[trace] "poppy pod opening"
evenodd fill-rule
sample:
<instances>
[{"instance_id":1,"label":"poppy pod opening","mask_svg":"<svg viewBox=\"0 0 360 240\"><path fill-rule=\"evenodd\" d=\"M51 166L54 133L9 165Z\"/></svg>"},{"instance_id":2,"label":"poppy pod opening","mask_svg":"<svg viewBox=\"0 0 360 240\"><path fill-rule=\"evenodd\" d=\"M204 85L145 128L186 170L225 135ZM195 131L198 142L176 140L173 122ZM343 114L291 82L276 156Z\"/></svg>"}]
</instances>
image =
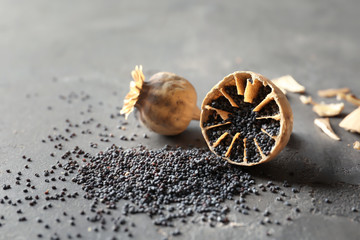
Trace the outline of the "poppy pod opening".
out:
<instances>
[{"instance_id":1,"label":"poppy pod opening","mask_svg":"<svg viewBox=\"0 0 360 240\"><path fill-rule=\"evenodd\" d=\"M293 117L290 105L286 97L280 89L273 83L262 75L248 71L237 71L227 76L210 90L203 101L201 109L200 126L204 137L211 151L233 164L248 166L255 165L269 161L275 157L286 145L291 135L293 123Z\"/></svg>"}]
</instances>

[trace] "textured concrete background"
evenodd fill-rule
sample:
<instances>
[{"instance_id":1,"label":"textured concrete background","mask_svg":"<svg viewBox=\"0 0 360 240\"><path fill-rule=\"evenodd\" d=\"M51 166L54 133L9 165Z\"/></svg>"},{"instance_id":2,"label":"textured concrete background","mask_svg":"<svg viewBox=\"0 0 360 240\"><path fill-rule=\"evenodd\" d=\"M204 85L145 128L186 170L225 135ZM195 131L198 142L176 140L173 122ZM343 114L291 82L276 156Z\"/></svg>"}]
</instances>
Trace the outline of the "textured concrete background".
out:
<instances>
[{"instance_id":1,"label":"textured concrete background","mask_svg":"<svg viewBox=\"0 0 360 240\"><path fill-rule=\"evenodd\" d=\"M39 159L32 164L32 174L54 164L48 156L51 146L41 145L40 141L55 126L64 126L64 119L83 120L78 111L86 111L88 106L81 103L65 104L58 96L81 91L91 94L89 104L96 105L101 101L105 103L102 108L94 107L92 116L116 130L116 122L109 120L109 114L116 112L128 90L130 72L136 64L143 64L147 78L157 71L172 71L192 81L198 93L198 106L209 89L226 75L237 70L249 70L261 73L269 78L290 74L307 88L307 92L317 100L316 91L323 88L351 87L354 94L360 97L360 57L360 18L358 13L360 2L355 0L335 1L257 1L164 1L48 1L44 0L26 1L0 0L0 184L10 182L14 179L5 174L5 169L12 169L16 172L24 167L24 162L20 160L23 154ZM312 124L315 116L310 107L301 104L296 94L288 94L294 113L294 131L288 146L274 161L248 170L256 177L258 183L272 181L281 183L285 179L302 189L300 193L290 199L305 211L293 216L294 220L279 227L257 225L259 219L254 216L241 217L234 213L231 217L245 226L234 228L226 226L214 229L201 225L179 226L184 234L177 239L250 239L259 238L292 239L360 239L359 214L349 210L354 205L359 209L360 155L351 146L354 141L359 139L359 135L349 133L338 127L340 119L355 108L347 103L343 115L330 120L336 132L342 139L341 143L331 140ZM175 138L165 138L149 132L150 140L139 139L134 142L124 143L117 138L113 143L129 147L142 143L151 147L161 147L168 142L173 145L189 143L204 146L198 124L194 121L187 131ZM0 204L0 215L5 214L8 220L0 229L0 239L35 239L37 230L33 222L19 223L14 209ZM147 216L133 216L138 228L134 239L161 239L163 230L154 228ZM84 232L86 238L105 239L114 235L110 230L95 234L87 233L88 223L84 221L71 229L61 224L49 232ZM280 218L288 215L287 210L275 204L272 196L265 194L258 206L269 207ZM77 212L78 207L90 203L80 199L65 205L69 212ZM49 214L43 215L40 208L25 210L28 216L50 218ZM64 208L61 204L54 203L53 215L61 214ZM81 146L88 146L90 138L81 138L74 140ZM22 196L15 188L5 193L15 198ZM332 199L332 204L323 204L324 197ZM137 124L132 116L129 129ZM0 189L0 198L6 194ZM101 142L99 149L107 145ZM272 237L265 236L271 230Z\"/></svg>"}]
</instances>

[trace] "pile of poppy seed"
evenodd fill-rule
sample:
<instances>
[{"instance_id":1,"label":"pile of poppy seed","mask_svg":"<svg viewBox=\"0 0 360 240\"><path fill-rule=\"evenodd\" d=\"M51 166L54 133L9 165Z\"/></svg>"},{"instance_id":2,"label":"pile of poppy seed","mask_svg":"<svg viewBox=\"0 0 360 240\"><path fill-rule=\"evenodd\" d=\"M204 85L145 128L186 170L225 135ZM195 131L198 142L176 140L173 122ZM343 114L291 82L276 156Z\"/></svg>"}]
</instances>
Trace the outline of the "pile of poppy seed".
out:
<instances>
[{"instance_id":1,"label":"pile of poppy seed","mask_svg":"<svg viewBox=\"0 0 360 240\"><path fill-rule=\"evenodd\" d=\"M89 163L82 167L73 181L81 185L86 192L86 199L99 199L104 203L110 206L121 200L129 200L132 204L127 204L123 209L123 214L145 213L154 218L154 225L172 226L172 220L178 218L185 218L197 213L205 214L203 218L210 221L212 226L217 222L228 223L226 215L230 209L222 204L226 199L230 200L239 195L243 197L248 193L257 191L252 186L254 181L248 173L242 171L239 167L231 166L225 161L217 157L207 150L195 148L188 149L174 148L167 146L161 149L151 150L141 146L133 149L123 149L114 145L104 151L91 158Z\"/></svg>"},{"instance_id":2,"label":"pile of poppy seed","mask_svg":"<svg viewBox=\"0 0 360 240\"><path fill-rule=\"evenodd\" d=\"M219 124L229 123L231 124L220 125L216 127L210 128L206 131L211 144L213 144L220 138L223 133L227 132L228 134L214 149L220 156L225 156L227 150L231 143L234 136L238 133L240 133L239 137L234 143L229 157L232 161L239 162L244 162L244 152L246 152L245 157L248 162L257 162L261 160L261 155L257 148L253 139L256 139L257 142L264 155L269 155L275 143L275 141L272 137L279 135L280 126L280 122L271 118L257 119L258 117L273 116L279 113L279 108L275 101L271 100L268 104L259 111L254 113L253 109L271 92L270 86L263 86L259 88L258 94L251 103L244 102L244 96L237 94L236 86L228 86L223 89L234 101L239 107L233 107L225 96L221 96L213 100L209 105L214 108L226 111L230 113L228 119L224 120L214 111L203 124L204 127L208 127ZM268 133L264 133L261 129L265 130ZM247 139L246 142L242 139Z\"/></svg>"}]
</instances>

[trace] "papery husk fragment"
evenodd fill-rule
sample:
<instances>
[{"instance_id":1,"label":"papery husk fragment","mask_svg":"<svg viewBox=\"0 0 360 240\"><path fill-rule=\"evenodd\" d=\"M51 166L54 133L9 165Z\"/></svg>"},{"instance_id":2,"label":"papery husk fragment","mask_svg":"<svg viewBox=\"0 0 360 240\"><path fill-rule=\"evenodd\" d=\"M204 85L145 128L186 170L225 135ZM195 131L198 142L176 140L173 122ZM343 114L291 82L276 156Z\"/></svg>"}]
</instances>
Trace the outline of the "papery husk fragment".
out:
<instances>
[{"instance_id":1,"label":"papery husk fragment","mask_svg":"<svg viewBox=\"0 0 360 240\"><path fill-rule=\"evenodd\" d=\"M300 98L299 96L301 102L306 105L309 104L313 104L313 101L311 96L301 95L300 94Z\"/></svg>"},{"instance_id":2,"label":"papery husk fragment","mask_svg":"<svg viewBox=\"0 0 360 240\"><path fill-rule=\"evenodd\" d=\"M335 133L332 128L330 124L329 118L317 118L314 120L314 124L320 128L323 132L331 138L335 140L339 141L340 139Z\"/></svg>"},{"instance_id":3,"label":"papery husk fragment","mask_svg":"<svg viewBox=\"0 0 360 240\"><path fill-rule=\"evenodd\" d=\"M359 141L355 141L353 144L353 148L357 150L360 150L360 142Z\"/></svg>"},{"instance_id":4,"label":"papery husk fragment","mask_svg":"<svg viewBox=\"0 0 360 240\"><path fill-rule=\"evenodd\" d=\"M347 131L360 133L360 107L359 107L345 117L340 123L339 126L347 130Z\"/></svg>"},{"instance_id":5,"label":"papery husk fragment","mask_svg":"<svg viewBox=\"0 0 360 240\"><path fill-rule=\"evenodd\" d=\"M286 75L272 80L273 83L284 92L283 90L296 93L304 93L305 91L305 87L301 85L290 75Z\"/></svg>"},{"instance_id":6,"label":"papery husk fragment","mask_svg":"<svg viewBox=\"0 0 360 240\"><path fill-rule=\"evenodd\" d=\"M333 103L327 104L322 102L320 103L313 103L313 111L317 113L320 117L331 117L336 116L340 114L344 108L344 103Z\"/></svg>"},{"instance_id":7,"label":"papery husk fragment","mask_svg":"<svg viewBox=\"0 0 360 240\"><path fill-rule=\"evenodd\" d=\"M337 98L338 100L342 99L340 100L345 100L350 103L351 103L356 106L360 106L360 99L356 98L356 96L352 94L339 93L338 95L337 93Z\"/></svg>"},{"instance_id":8,"label":"papery husk fragment","mask_svg":"<svg viewBox=\"0 0 360 240\"><path fill-rule=\"evenodd\" d=\"M350 92L350 89L348 88L341 88L337 89L330 89L320 90L319 89L318 94L320 97L324 97L328 98L337 96L339 94L345 94Z\"/></svg>"}]
</instances>

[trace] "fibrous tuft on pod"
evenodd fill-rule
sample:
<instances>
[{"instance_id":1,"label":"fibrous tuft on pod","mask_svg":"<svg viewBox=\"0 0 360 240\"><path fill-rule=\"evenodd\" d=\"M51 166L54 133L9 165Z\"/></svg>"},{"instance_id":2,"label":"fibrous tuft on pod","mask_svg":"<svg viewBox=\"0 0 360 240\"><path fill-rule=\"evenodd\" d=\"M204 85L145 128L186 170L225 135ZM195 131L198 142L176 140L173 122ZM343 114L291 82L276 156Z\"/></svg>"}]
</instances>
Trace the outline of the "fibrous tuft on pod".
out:
<instances>
[{"instance_id":1,"label":"fibrous tuft on pod","mask_svg":"<svg viewBox=\"0 0 360 240\"><path fill-rule=\"evenodd\" d=\"M153 75L149 81L145 81L145 77L142 71L142 66L136 66L132 73L131 73L133 80L130 84L130 91L125 98L123 107L120 112L122 114L127 118L134 108L138 109L139 113L139 117L142 123L151 130L162 135L176 135L184 131L192 120L200 120L200 110L196 105L197 97L195 89L188 80L173 73L167 72L160 72Z\"/></svg>"},{"instance_id":2,"label":"fibrous tuft on pod","mask_svg":"<svg viewBox=\"0 0 360 240\"><path fill-rule=\"evenodd\" d=\"M225 159L231 163L239 165L250 166L266 162L274 158L286 145L291 135L293 123L293 117L290 105L286 97L283 93L276 85L266 78L259 74L247 71L238 71L227 76L215 86L211 90L206 96L202 104L202 108L200 122L203 135L211 151Z\"/></svg>"}]
</instances>

